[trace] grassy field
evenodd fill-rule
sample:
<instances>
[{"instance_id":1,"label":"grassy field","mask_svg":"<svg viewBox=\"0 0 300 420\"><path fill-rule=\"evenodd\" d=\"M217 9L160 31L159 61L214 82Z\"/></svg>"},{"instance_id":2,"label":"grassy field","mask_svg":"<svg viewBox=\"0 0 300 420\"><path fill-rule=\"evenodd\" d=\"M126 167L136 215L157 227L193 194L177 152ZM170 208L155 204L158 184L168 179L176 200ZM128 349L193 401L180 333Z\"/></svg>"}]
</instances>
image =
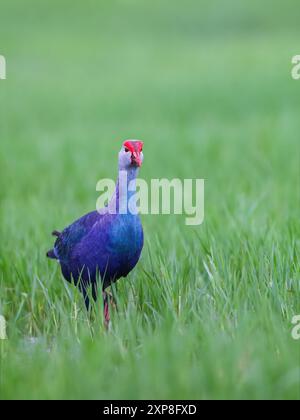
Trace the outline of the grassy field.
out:
<instances>
[{"instance_id":1,"label":"grassy field","mask_svg":"<svg viewBox=\"0 0 300 420\"><path fill-rule=\"evenodd\" d=\"M258 398L285 399L300 398L300 342L291 339L292 317L300 312L299 130L300 100L300 83L291 79L291 57L299 53L299 24L296 1L229 1L141 2L136 0L80 3L64 0L48 2L3 0L0 7L0 51L7 59L7 80L0 80L0 311L7 321L8 340L0 341L0 399L31 398L153 399ZM110 332L103 330L101 303L88 318L79 292L63 281L57 264L44 258L52 243L51 230L62 228L86 212L94 209L97 197L96 184L99 179L116 176L117 156L122 140L128 138L142 138L145 142L142 178L205 178L205 223L195 228L185 226L183 218L175 216L143 216L146 243L139 266L118 286L119 314L114 313Z\"/></svg>"}]
</instances>

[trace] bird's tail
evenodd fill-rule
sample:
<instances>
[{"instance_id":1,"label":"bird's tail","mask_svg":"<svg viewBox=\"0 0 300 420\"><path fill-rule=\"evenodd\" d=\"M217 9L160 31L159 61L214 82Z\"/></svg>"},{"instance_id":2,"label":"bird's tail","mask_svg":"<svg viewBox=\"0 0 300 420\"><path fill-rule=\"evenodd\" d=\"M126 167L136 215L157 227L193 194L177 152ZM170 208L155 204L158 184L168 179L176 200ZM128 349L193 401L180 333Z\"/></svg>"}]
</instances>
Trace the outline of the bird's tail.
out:
<instances>
[{"instance_id":1,"label":"bird's tail","mask_svg":"<svg viewBox=\"0 0 300 420\"><path fill-rule=\"evenodd\" d=\"M56 257L54 250L52 249L50 250L46 253L46 256L51 259L57 259L57 255Z\"/></svg>"},{"instance_id":2,"label":"bird's tail","mask_svg":"<svg viewBox=\"0 0 300 420\"><path fill-rule=\"evenodd\" d=\"M61 232L60 232L56 230L55 229L52 233L52 236L59 237L61 236Z\"/></svg>"},{"instance_id":3,"label":"bird's tail","mask_svg":"<svg viewBox=\"0 0 300 420\"><path fill-rule=\"evenodd\" d=\"M46 254L47 257L51 259L55 259L57 260L58 258L56 254L54 249L50 249L52 250L49 250ZM61 236L61 232L60 232L56 230L55 230L52 232L52 236L54 236L58 238Z\"/></svg>"}]
</instances>

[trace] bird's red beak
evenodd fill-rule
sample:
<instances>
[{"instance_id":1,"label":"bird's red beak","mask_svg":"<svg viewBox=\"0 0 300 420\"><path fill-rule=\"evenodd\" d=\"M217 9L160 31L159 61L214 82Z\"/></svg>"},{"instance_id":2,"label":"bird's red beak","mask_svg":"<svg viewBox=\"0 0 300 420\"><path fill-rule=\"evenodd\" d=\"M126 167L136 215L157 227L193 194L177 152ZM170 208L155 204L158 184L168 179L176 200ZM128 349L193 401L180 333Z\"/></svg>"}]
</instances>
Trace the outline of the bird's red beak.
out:
<instances>
[{"instance_id":1,"label":"bird's red beak","mask_svg":"<svg viewBox=\"0 0 300 420\"><path fill-rule=\"evenodd\" d=\"M138 167L141 167L142 163L141 154L143 147L143 143L142 141L134 140L128 140L123 143L125 149L126 149L131 152L131 161L132 165L134 165Z\"/></svg>"},{"instance_id":2,"label":"bird's red beak","mask_svg":"<svg viewBox=\"0 0 300 420\"><path fill-rule=\"evenodd\" d=\"M133 152L131 156L131 160L132 164L137 166L140 167L141 167L142 162L141 160L140 153L136 152Z\"/></svg>"}]
</instances>

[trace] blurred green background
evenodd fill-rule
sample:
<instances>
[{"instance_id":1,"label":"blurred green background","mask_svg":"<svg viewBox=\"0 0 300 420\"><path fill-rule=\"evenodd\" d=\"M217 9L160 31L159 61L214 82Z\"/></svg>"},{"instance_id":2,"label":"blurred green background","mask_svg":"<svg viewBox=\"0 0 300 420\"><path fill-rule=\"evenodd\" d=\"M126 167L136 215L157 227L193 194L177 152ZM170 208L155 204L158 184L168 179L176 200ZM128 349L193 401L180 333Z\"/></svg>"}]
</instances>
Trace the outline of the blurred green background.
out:
<instances>
[{"instance_id":1,"label":"blurred green background","mask_svg":"<svg viewBox=\"0 0 300 420\"><path fill-rule=\"evenodd\" d=\"M0 7L0 53L7 59L7 80L0 80L0 313L7 319L9 340L1 342L0 398L300 398L300 344L291 338L291 318L299 312L299 143L300 83L291 78L291 57L299 53L299 5L297 1L191 1L180 2L123 0L74 2L70 1L30 1L3 0ZM77 291L63 282L57 265L45 259L45 253L52 245L51 230L62 228L84 213L94 209L97 197L96 184L100 178L116 178L117 156L122 139L139 138L145 141L145 159L141 174L142 178L202 178L206 179L204 224L196 228L187 227L181 218L170 216L143 216L146 241L142 259L136 270L119 284L119 313L114 315L110 333L103 331L100 307L89 319Z\"/></svg>"}]
</instances>

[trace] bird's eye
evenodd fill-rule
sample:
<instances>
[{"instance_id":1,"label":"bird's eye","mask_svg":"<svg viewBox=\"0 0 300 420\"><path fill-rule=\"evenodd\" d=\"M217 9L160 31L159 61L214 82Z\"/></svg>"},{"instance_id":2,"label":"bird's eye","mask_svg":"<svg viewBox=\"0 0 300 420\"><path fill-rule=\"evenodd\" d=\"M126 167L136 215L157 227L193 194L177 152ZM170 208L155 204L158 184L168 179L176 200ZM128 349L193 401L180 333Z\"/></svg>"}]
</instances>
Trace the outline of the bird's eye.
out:
<instances>
[{"instance_id":1,"label":"bird's eye","mask_svg":"<svg viewBox=\"0 0 300 420\"><path fill-rule=\"evenodd\" d=\"M129 150L126 146L125 149L124 149L126 153L130 151Z\"/></svg>"}]
</instances>

